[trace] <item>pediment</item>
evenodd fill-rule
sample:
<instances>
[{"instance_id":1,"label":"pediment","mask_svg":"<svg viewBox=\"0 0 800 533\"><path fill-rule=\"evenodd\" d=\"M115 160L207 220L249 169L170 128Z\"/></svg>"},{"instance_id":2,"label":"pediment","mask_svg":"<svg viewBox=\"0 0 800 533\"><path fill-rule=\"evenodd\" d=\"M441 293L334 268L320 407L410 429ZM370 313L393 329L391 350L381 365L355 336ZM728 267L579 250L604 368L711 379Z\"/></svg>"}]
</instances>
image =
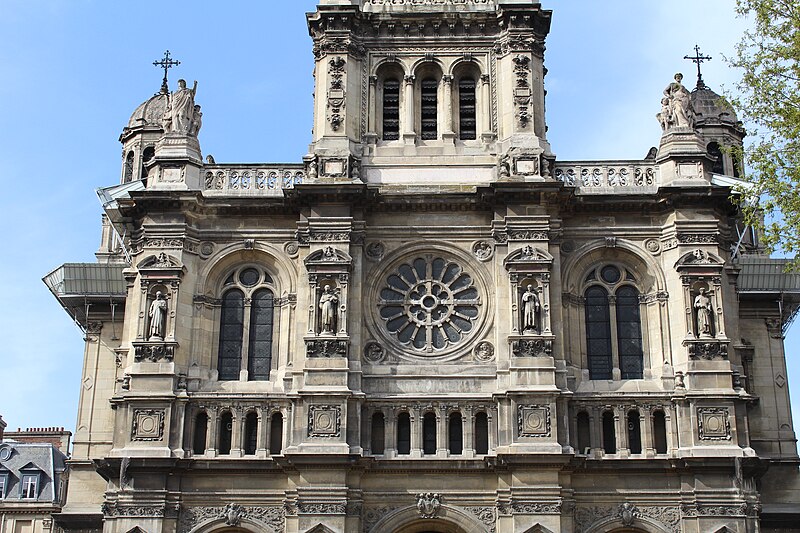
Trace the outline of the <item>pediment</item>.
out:
<instances>
[{"instance_id":1,"label":"pediment","mask_svg":"<svg viewBox=\"0 0 800 533\"><path fill-rule=\"evenodd\" d=\"M336 533L335 531L328 527L320 523L310 529L305 532L307 533Z\"/></svg>"},{"instance_id":2,"label":"pediment","mask_svg":"<svg viewBox=\"0 0 800 533\"><path fill-rule=\"evenodd\" d=\"M139 269L152 270L179 270L183 268L182 262L175 257L164 252L154 255L150 255L137 264Z\"/></svg>"},{"instance_id":3,"label":"pediment","mask_svg":"<svg viewBox=\"0 0 800 533\"><path fill-rule=\"evenodd\" d=\"M507 269L513 266L537 265L550 264L553 260L553 256L543 249L535 247L531 245L527 245L509 254L504 263Z\"/></svg>"},{"instance_id":4,"label":"pediment","mask_svg":"<svg viewBox=\"0 0 800 533\"><path fill-rule=\"evenodd\" d=\"M713 267L720 268L724 266L724 261L719 256L701 249L696 249L683 255L676 264L676 268L681 267Z\"/></svg>"},{"instance_id":5,"label":"pediment","mask_svg":"<svg viewBox=\"0 0 800 533\"><path fill-rule=\"evenodd\" d=\"M138 526L135 527L127 531L126 533L148 533L147 531Z\"/></svg>"},{"instance_id":6,"label":"pediment","mask_svg":"<svg viewBox=\"0 0 800 533\"><path fill-rule=\"evenodd\" d=\"M551 530L545 527L540 524L536 524L530 528L523 531L522 533L553 533Z\"/></svg>"},{"instance_id":7,"label":"pediment","mask_svg":"<svg viewBox=\"0 0 800 533\"><path fill-rule=\"evenodd\" d=\"M336 249L332 246L327 246L322 249L312 252L305 260L306 265L313 265L352 264L352 257L344 251Z\"/></svg>"}]
</instances>

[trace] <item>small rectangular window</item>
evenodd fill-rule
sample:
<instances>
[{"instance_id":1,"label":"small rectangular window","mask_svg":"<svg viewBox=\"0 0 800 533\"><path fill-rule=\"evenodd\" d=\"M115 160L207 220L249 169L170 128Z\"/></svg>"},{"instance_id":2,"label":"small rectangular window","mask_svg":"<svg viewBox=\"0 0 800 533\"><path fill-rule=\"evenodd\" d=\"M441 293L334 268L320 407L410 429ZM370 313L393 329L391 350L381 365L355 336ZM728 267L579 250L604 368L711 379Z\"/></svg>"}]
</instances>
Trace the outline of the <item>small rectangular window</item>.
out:
<instances>
[{"instance_id":1,"label":"small rectangular window","mask_svg":"<svg viewBox=\"0 0 800 533\"><path fill-rule=\"evenodd\" d=\"M0 474L0 499L4 499L6 496L6 491L8 484L8 474L2 473L4 474Z\"/></svg>"},{"instance_id":2,"label":"small rectangular window","mask_svg":"<svg viewBox=\"0 0 800 533\"><path fill-rule=\"evenodd\" d=\"M462 140L472 140L476 139L476 83L474 79L464 78L459 81L459 138Z\"/></svg>"},{"instance_id":3,"label":"small rectangular window","mask_svg":"<svg viewBox=\"0 0 800 533\"><path fill-rule=\"evenodd\" d=\"M37 497L38 487L38 475L32 474L26 474L22 476L21 487L21 498L26 499L34 499Z\"/></svg>"}]
</instances>

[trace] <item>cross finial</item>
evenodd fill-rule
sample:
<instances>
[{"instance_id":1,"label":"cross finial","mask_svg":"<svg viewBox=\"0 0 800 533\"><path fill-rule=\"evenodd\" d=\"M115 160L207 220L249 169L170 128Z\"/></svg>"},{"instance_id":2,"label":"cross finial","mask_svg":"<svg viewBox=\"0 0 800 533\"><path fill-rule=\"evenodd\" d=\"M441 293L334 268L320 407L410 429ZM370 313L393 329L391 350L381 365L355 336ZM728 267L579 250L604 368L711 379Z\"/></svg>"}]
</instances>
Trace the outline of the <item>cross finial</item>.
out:
<instances>
[{"instance_id":1,"label":"cross finial","mask_svg":"<svg viewBox=\"0 0 800 533\"><path fill-rule=\"evenodd\" d=\"M705 56L701 54L699 45L696 44L694 48L695 52L695 56L690 56L688 55L684 56L684 59L689 60L696 63L697 67L697 89L706 89L707 87L704 82L702 78L701 69L700 64L713 58L709 56Z\"/></svg>"},{"instance_id":2,"label":"cross finial","mask_svg":"<svg viewBox=\"0 0 800 533\"><path fill-rule=\"evenodd\" d=\"M164 76L162 82L161 89L161 93L165 94L169 92L168 85L168 81L167 77L168 69L174 66L180 65L180 61L171 59L170 52L169 50L165 50L164 58L158 61L154 61L153 65L164 69Z\"/></svg>"}]
</instances>

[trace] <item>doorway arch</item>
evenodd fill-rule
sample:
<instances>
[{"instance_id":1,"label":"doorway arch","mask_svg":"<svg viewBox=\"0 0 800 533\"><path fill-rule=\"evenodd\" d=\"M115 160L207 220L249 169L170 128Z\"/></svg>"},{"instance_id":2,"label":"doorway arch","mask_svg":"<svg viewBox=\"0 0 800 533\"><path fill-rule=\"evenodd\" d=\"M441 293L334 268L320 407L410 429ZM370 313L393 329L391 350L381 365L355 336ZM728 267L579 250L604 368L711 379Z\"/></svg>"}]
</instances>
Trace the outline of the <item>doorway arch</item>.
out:
<instances>
[{"instance_id":1,"label":"doorway arch","mask_svg":"<svg viewBox=\"0 0 800 533\"><path fill-rule=\"evenodd\" d=\"M435 518L424 519L420 517L420 513L416 506L408 506L397 510L387 515L370 528L369 533L489 533L489 528L474 515L465 510L453 506L442 505Z\"/></svg>"}]
</instances>

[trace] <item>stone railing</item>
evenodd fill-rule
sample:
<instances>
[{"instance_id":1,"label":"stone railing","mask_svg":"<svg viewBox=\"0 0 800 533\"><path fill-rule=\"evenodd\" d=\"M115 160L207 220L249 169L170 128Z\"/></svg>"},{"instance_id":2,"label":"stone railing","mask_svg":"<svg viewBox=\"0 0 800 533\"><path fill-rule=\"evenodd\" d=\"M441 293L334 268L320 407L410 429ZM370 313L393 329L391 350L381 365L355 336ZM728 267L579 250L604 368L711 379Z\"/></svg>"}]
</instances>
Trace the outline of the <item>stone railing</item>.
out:
<instances>
[{"instance_id":1,"label":"stone railing","mask_svg":"<svg viewBox=\"0 0 800 533\"><path fill-rule=\"evenodd\" d=\"M576 187L580 194L645 194L655 192L660 184L660 177L656 164L640 161L592 161L574 162L556 162L554 175L556 179L571 187Z\"/></svg>"},{"instance_id":2,"label":"stone railing","mask_svg":"<svg viewBox=\"0 0 800 533\"><path fill-rule=\"evenodd\" d=\"M306 177L303 164L264 165L254 164L252 165L206 165L203 170L203 193L208 196L282 196L284 189L292 189L296 185L303 183Z\"/></svg>"}]
</instances>

